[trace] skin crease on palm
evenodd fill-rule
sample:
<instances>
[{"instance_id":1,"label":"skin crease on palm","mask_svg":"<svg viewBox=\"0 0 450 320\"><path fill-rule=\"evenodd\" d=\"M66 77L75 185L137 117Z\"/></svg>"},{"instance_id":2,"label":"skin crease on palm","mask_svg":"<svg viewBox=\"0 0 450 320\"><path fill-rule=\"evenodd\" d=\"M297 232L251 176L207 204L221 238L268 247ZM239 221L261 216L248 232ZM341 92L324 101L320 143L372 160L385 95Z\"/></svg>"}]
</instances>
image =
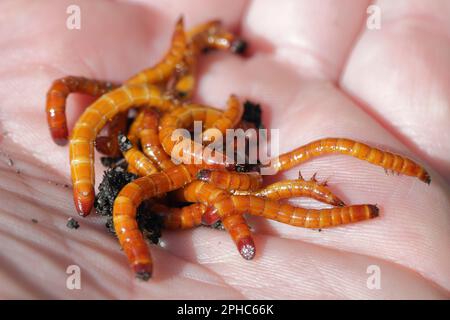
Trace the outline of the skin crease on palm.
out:
<instances>
[{"instance_id":1,"label":"skin crease on palm","mask_svg":"<svg viewBox=\"0 0 450 320\"><path fill-rule=\"evenodd\" d=\"M23 1L14 0L0 2L0 171L0 298L50 298L229 299L238 298L261 299L281 298L292 299L385 299L408 298L444 299L450 297L450 143L450 26L449 1L385 1L375 2L381 9L381 30L367 30L366 24L368 1L269 1L187 1ZM380 208L380 217L374 220L322 231L297 228L253 217L249 220L255 230L257 255L253 261L242 260L227 233L206 228L163 233L163 247L150 246L155 264L153 278L146 283L135 279L115 238L105 231L103 219L93 213L87 218L78 218L72 202L68 148L54 145L48 132L44 109L46 92L53 80L66 75L76 75L122 82L136 72L154 63L167 49L174 22L183 13L187 27L218 17L228 28L240 33L251 45L249 56L244 58L225 53L214 53L202 58L199 84L195 101L223 107L229 94L261 103L266 127L280 129L280 153L318 138L333 136L353 138L406 155L424 164L431 174L431 186L411 177L388 175L380 168L347 156L331 156L319 158L271 179L296 178L299 168L306 179L317 171L319 180L328 179L330 187L349 204L376 203ZM72 95L67 106L70 129L90 99ZM67 30L66 9L72 3L81 7L81 30ZM66 289L66 267L77 264L81 270L81 290ZM369 289L367 267L377 265L381 272L381 289ZM78 230L67 229L66 224L68 217L74 217L81 223ZM101 181L103 166L96 164L96 183ZM301 200L297 204L317 206L316 202Z\"/></svg>"}]
</instances>

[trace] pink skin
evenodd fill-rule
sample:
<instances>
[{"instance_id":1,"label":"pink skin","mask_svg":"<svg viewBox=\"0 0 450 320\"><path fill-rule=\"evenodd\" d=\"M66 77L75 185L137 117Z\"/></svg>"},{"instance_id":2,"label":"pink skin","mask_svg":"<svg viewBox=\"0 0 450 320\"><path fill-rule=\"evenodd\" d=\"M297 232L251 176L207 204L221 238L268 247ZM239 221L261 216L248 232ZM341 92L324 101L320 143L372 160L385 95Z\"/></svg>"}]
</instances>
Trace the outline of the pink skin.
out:
<instances>
[{"instance_id":1,"label":"pink skin","mask_svg":"<svg viewBox=\"0 0 450 320\"><path fill-rule=\"evenodd\" d=\"M382 1L382 29L370 32L365 27L366 1L298 1L234 1L233 5L207 0L183 1L162 5L162 1L117 2L81 1L82 30L65 29L66 7L74 1L1 1L2 23L0 30L0 171L0 298L7 298L272 298L450 298L450 240L449 197L450 165L449 151L450 101L449 71L450 67L449 1L434 1L421 6L422 1ZM152 246L155 273L148 283L135 279L117 242L104 228L104 221L93 214L85 219L78 217L72 203L69 174L68 148L55 145L48 132L44 110L45 94L53 79L67 75L80 75L115 81L123 81L161 56L167 47L174 22L181 12L185 15L187 27L219 16L229 28L240 30L251 46L251 56L246 59L224 53L209 55L202 60L200 81L196 100L222 106L230 93L262 103L266 127L280 129L280 152L321 137L340 136L358 139L408 155L425 163L433 178L430 186L410 177L387 175L381 169L349 157L333 156L314 160L300 167L306 179L317 171L319 181L328 179L330 187L347 203L377 203L382 211L376 220L319 232L254 218L249 219L255 230L256 257L251 261L243 260L226 233L206 228L189 231L164 233L165 248ZM66 268L74 263L81 268L82 290L66 290ZM88 101L71 96L68 107L69 131ZM381 268L381 290L369 290L366 286L370 264ZM65 227L68 217L75 217L81 225L77 231ZM299 174L296 168L278 177L296 178ZM98 184L103 170L98 163L96 172Z\"/></svg>"}]
</instances>

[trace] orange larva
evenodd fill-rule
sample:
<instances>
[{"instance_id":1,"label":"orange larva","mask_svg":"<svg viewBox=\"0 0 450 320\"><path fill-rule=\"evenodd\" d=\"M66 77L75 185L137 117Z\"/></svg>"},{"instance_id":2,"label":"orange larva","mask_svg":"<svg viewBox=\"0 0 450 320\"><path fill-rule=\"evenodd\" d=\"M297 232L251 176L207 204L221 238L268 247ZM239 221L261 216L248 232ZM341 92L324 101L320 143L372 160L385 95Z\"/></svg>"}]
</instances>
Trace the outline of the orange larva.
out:
<instances>
[{"instance_id":1,"label":"orange larva","mask_svg":"<svg viewBox=\"0 0 450 320\"><path fill-rule=\"evenodd\" d=\"M277 171L281 171L289 169L312 158L332 153L349 155L389 170L410 176L416 177L428 184L431 180L429 175L423 167L411 160L400 155L377 149L360 142L344 138L325 138L309 143L294 150L279 156L272 161L271 166Z\"/></svg>"},{"instance_id":2,"label":"orange larva","mask_svg":"<svg viewBox=\"0 0 450 320\"><path fill-rule=\"evenodd\" d=\"M113 209L113 220L116 234L132 268L138 277L148 280L153 270L152 259L143 236L137 225L136 210L143 201L174 191L175 198L191 203L181 208L171 208L155 204L151 210L163 216L164 226L169 229L187 229L203 224L211 224L220 220L245 259L253 259L256 250L250 229L243 214L258 216L295 226L310 228L326 228L371 219L378 216L378 206L365 204L347 206L324 185L302 179L281 181L262 188L262 176L258 173L238 173L233 162L218 151L215 155L196 152L197 146L202 151L208 151L210 146L203 146L213 140L213 129L223 134L229 129L247 125L242 121L243 107L236 96L231 95L225 111L188 102L186 98L191 97L195 83L194 73L198 54L205 49L229 50L238 53L245 49L245 43L223 29L218 21L212 21L194 28L186 34L181 17L176 25L169 51L160 62L132 77L121 87L115 84L78 77L68 77L55 81L47 95L47 108L48 122L53 139L61 145L67 137L67 126L65 116L65 103L68 93L79 92L101 97L85 110L76 124L70 138L70 161L75 203L78 212L84 216L90 213L94 199L94 146L96 141L97 149L109 155L116 155L118 145L129 165L129 170L141 176L124 187L115 199ZM405 157L371 147L363 143L343 138L327 138L315 141L277 157L271 165L275 172L289 169L314 157L333 153L346 154L396 172L415 177L430 184L430 176L420 165ZM203 138L199 143L186 138L190 148L172 152L181 145L171 137L177 129L191 130L195 121L202 121ZM338 207L327 209L308 209L295 207L280 200L300 196L311 197ZM125 122L129 108L142 108L127 133ZM96 137L101 130L111 120L108 137ZM110 143L117 135L120 143ZM142 151L137 147L140 141ZM171 90L179 93L176 97Z\"/></svg>"},{"instance_id":3,"label":"orange larva","mask_svg":"<svg viewBox=\"0 0 450 320\"><path fill-rule=\"evenodd\" d=\"M68 134L67 121L65 112L66 106L66 101L69 94L74 93L81 93L96 97L100 96L118 87L118 85L107 81L103 81L92 79L88 79L84 77L67 76L54 81L47 94L46 108L47 120L50 132L54 142L61 146L67 144Z\"/></svg>"}]
</instances>

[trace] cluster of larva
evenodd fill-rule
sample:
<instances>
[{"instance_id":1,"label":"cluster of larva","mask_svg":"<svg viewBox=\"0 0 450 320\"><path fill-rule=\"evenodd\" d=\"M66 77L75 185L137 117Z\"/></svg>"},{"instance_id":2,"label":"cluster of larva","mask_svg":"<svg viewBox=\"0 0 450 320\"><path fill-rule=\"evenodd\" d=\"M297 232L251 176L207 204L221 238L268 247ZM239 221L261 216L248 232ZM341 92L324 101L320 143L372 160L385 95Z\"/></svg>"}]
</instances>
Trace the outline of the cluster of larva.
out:
<instances>
[{"instance_id":1,"label":"cluster of larva","mask_svg":"<svg viewBox=\"0 0 450 320\"><path fill-rule=\"evenodd\" d=\"M195 121L203 122L204 138L200 146L193 139L189 143L194 147L207 148L211 141L210 130L215 129L222 133L228 129L253 126L242 119L244 107L236 96L230 95L225 111L189 102L195 86L196 63L201 53L212 49L230 51L239 55L246 49L246 43L224 29L219 21L213 21L197 26L186 33L181 17L176 24L169 51L158 64L137 74L122 84L70 76L55 81L48 92L46 111L51 135L58 145L67 143L68 133L65 112L66 98L71 93L84 93L98 98L84 112L77 121L70 137L70 162L75 206L80 215L85 216L91 212L95 200L94 183L94 149L111 157L122 157L127 171L139 177L124 185L114 200L112 213L114 230L133 270L139 278L146 280L152 275L153 263L147 244L136 220L137 207L147 201L146 208L162 219L163 227L169 229L188 229L204 224L210 225L220 221L233 240L243 258L250 260L255 256L255 245L244 214L254 215L296 226L308 228L325 228L378 217L378 206L367 204L347 206L324 185L313 179L307 181L302 178L283 181L265 186L257 166L253 166L251 172L244 172L228 161L217 161L218 156L208 157L205 152L190 152L185 149L174 157L172 152L179 142L172 140L172 134L179 128L190 129ZM308 144L272 159L270 166L274 172L286 170L317 156L333 153L346 154L395 172L419 178L429 184L430 176L420 165L402 156L371 147L363 143L344 138L325 138ZM307 209L293 206L283 201L295 197L310 197L333 206L329 209ZM136 116L130 125L129 109L137 110ZM107 135L98 136L105 126ZM185 206L174 206L182 202Z\"/></svg>"}]
</instances>

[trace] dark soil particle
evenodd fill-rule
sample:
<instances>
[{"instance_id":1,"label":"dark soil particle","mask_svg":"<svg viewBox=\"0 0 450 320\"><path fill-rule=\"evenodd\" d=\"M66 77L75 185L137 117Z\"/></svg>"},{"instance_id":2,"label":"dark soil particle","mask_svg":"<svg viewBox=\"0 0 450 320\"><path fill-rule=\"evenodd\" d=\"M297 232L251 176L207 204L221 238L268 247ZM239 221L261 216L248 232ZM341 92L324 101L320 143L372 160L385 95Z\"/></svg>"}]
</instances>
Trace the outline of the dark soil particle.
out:
<instances>
[{"instance_id":1,"label":"dark soil particle","mask_svg":"<svg viewBox=\"0 0 450 320\"><path fill-rule=\"evenodd\" d=\"M74 219L73 218L69 218L67 223L66 226L71 229L78 229L80 226L78 222Z\"/></svg>"},{"instance_id":2,"label":"dark soil particle","mask_svg":"<svg viewBox=\"0 0 450 320\"><path fill-rule=\"evenodd\" d=\"M163 227L163 217L157 214L153 214L150 210L147 205L148 202L144 202L138 209L136 218L138 223L139 228L141 229L145 237L155 244L158 244L161 236L161 230Z\"/></svg>"},{"instance_id":3,"label":"dark soil particle","mask_svg":"<svg viewBox=\"0 0 450 320\"><path fill-rule=\"evenodd\" d=\"M244 104L244 112L242 118L244 120L252 123L258 128L263 128L260 104L255 103L247 100Z\"/></svg>"},{"instance_id":4,"label":"dark soil particle","mask_svg":"<svg viewBox=\"0 0 450 320\"><path fill-rule=\"evenodd\" d=\"M127 184L137 178L137 176L133 174L127 172L121 167L116 167L107 169L104 173L103 179L99 186L99 190L96 195L96 198L94 204L97 213L104 216L112 216L112 211L113 203L117 195L122 188Z\"/></svg>"},{"instance_id":5,"label":"dark soil particle","mask_svg":"<svg viewBox=\"0 0 450 320\"><path fill-rule=\"evenodd\" d=\"M108 168L104 173L103 179L99 186L94 205L97 213L107 218L106 227L111 233L115 234L112 216L112 210L114 201L121 189L127 184L137 178L137 176L126 171L121 167ZM152 242L156 244L158 243L161 236L162 223L162 219L159 215L152 215L145 202L138 207L136 217L139 227L145 236Z\"/></svg>"}]
</instances>

